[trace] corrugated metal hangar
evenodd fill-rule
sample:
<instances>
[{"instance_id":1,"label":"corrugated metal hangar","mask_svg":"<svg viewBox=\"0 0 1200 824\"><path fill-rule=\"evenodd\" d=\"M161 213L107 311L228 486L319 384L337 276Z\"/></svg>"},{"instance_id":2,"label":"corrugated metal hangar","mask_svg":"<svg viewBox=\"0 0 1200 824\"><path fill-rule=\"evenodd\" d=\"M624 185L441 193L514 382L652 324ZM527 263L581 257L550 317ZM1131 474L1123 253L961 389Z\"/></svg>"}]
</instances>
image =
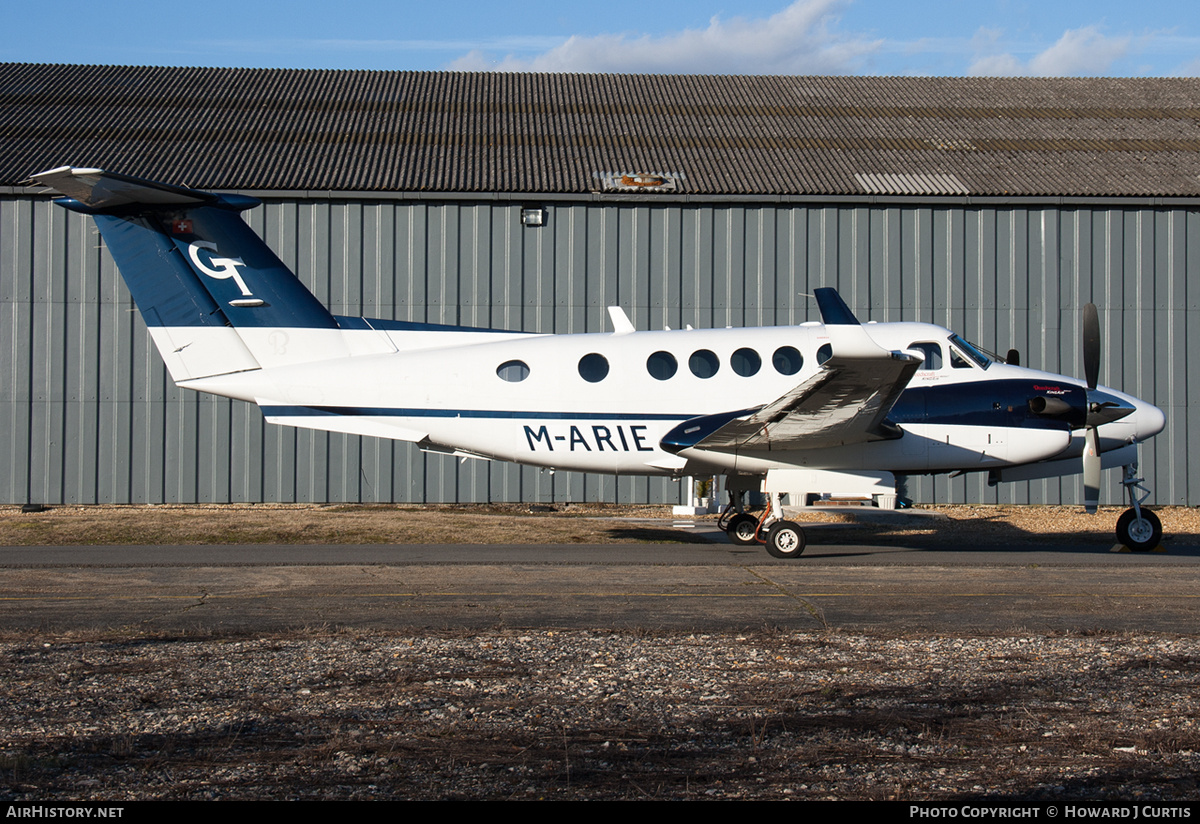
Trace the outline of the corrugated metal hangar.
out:
<instances>
[{"instance_id":1,"label":"corrugated metal hangar","mask_svg":"<svg viewBox=\"0 0 1200 824\"><path fill-rule=\"evenodd\" d=\"M409 444L265 425L254 406L175 388L89 218L52 207L46 194L24 185L30 174L70 163L206 189L242 192L264 200L246 219L334 313L543 332L604 331L607 305L622 305L639 329L796 324L819 316L808 295L817 286L836 286L860 319L936 321L991 350L1019 349L1024 364L1081 376L1080 310L1090 300L1100 307L1104 345L1101 382L1155 403L1167 413L1168 429L1143 448L1142 469L1156 504L1200 504L1200 467L1187 460L1200 406L1188 403L1200 376L1186 354L1200 343L1200 79L1033 79L631 76L147 68L0 64L0 292L3 341L0 501L13 503L255 501L679 501L681 486L668 480L590 476L426 454ZM1079 503L1083 485L1073 477L988 487L982 475L911 479L907 491L919 501ZM1102 502L1120 503L1116 473L1106 473ZM542 226L521 220L526 209L541 209Z\"/></svg>"}]
</instances>

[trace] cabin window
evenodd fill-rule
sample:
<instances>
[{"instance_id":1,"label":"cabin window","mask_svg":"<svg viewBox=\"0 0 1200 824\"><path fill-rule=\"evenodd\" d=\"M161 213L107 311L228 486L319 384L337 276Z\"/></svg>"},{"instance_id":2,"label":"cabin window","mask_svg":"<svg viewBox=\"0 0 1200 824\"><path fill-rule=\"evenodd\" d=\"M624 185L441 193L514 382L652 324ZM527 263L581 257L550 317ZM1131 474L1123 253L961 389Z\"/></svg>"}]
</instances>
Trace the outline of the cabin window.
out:
<instances>
[{"instance_id":1,"label":"cabin window","mask_svg":"<svg viewBox=\"0 0 1200 824\"><path fill-rule=\"evenodd\" d=\"M497 375L503 380L509 382L520 382L526 379L530 373L530 369L527 364L519 360L510 360L500 365L497 369Z\"/></svg>"},{"instance_id":2,"label":"cabin window","mask_svg":"<svg viewBox=\"0 0 1200 824\"><path fill-rule=\"evenodd\" d=\"M776 371L784 375L793 375L799 372L803 364L803 358L799 351L795 348L790 346L784 346L777 349L772 358L772 363Z\"/></svg>"},{"instance_id":3,"label":"cabin window","mask_svg":"<svg viewBox=\"0 0 1200 824\"><path fill-rule=\"evenodd\" d=\"M760 356L755 350L748 348L742 348L735 351L731 357L730 364L735 373L744 377L749 377L757 374L761 367L762 361Z\"/></svg>"},{"instance_id":4,"label":"cabin window","mask_svg":"<svg viewBox=\"0 0 1200 824\"><path fill-rule=\"evenodd\" d=\"M664 381L671 378L676 374L678 367L677 359L670 353L665 351L659 351L654 353L648 358L646 366L650 375L657 380Z\"/></svg>"},{"instance_id":5,"label":"cabin window","mask_svg":"<svg viewBox=\"0 0 1200 824\"><path fill-rule=\"evenodd\" d=\"M914 350L920 352L925 360L919 368L922 371L936 371L941 369L943 365L942 351L940 345L934 342L916 342L909 345L908 349Z\"/></svg>"},{"instance_id":6,"label":"cabin window","mask_svg":"<svg viewBox=\"0 0 1200 824\"><path fill-rule=\"evenodd\" d=\"M609 373L609 363L603 355L596 353L590 353L581 358L578 368L580 376L586 381L594 383L602 381Z\"/></svg>"},{"instance_id":7,"label":"cabin window","mask_svg":"<svg viewBox=\"0 0 1200 824\"><path fill-rule=\"evenodd\" d=\"M720 364L717 355L709 350L702 349L693 353L689 359L689 368L695 376L705 379L713 377L718 372Z\"/></svg>"}]
</instances>

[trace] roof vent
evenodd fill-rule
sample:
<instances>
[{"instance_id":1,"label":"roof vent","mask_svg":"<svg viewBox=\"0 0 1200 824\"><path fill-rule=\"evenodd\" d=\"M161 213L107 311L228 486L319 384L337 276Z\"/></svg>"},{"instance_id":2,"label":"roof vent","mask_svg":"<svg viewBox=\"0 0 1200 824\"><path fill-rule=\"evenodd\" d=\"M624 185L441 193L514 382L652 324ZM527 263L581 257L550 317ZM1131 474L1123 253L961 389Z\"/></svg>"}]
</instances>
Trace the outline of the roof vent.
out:
<instances>
[{"instance_id":1,"label":"roof vent","mask_svg":"<svg viewBox=\"0 0 1200 824\"><path fill-rule=\"evenodd\" d=\"M633 192L675 192L685 177L681 172L651 172L639 171L633 172L623 171L613 172L595 172L594 176L600 180L602 191Z\"/></svg>"},{"instance_id":2,"label":"roof vent","mask_svg":"<svg viewBox=\"0 0 1200 824\"><path fill-rule=\"evenodd\" d=\"M901 174L887 174L857 173L854 177L857 182L865 191L876 194L912 195L921 194L944 195L965 195L971 192L954 174L917 173Z\"/></svg>"}]
</instances>

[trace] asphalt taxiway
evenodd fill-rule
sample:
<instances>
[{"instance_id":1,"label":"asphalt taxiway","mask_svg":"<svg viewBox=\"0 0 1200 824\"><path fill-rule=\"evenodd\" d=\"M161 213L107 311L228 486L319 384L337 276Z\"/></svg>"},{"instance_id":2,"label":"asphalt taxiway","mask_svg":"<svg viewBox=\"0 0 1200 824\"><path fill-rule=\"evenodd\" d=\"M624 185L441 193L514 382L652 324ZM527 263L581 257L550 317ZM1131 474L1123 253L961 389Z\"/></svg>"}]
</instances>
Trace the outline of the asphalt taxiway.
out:
<instances>
[{"instance_id":1,"label":"asphalt taxiway","mask_svg":"<svg viewBox=\"0 0 1200 824\"><path fill-rule=\"evenodd\" d=\"M590 628L708 631L764 628L972 632L1147 631L1191 634L1200 620L1200 547L1174 546L1166 553L1114 553L1097 546L987 548L978 550L925 549L918 546L812 545L801 559L777 562L760 549L710 543L678 545L531 546L429 545L393 546L168 546L0 548L0 632L66 632L128 628L140 632L262 632L317 627L377 629Z\"/></svg>"}]
</instances>

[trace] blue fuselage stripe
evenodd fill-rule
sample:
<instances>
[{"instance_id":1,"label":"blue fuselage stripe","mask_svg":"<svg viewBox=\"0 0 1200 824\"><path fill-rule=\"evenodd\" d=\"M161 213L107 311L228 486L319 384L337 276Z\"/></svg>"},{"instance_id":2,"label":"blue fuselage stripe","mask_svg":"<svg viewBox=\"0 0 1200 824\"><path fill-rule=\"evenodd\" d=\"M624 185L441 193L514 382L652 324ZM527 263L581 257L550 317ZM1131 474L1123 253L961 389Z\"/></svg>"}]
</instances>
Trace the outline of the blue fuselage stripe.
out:
<instances>
[{"instance_id":1,"label":"blue fuselage stripe","mask_svg":"<svg viewBox=\"0 0 1200 824\"><path fill-rule=\"evenodd\" d=\"M932 387L914 387L906 390L888 415L888 421L899 425L912 424L1043 429L1071 428L1067 421L1033 414L1029 411L1028 398L1050 391L1080 409L1085 401L1084 389L1064 381L1052 386L1041 385L1047 381L1000 380ZM681 422L700 417L724 422L754 412L750 409L715 416L680 413L663 413L405 408L385 407L271 405L262 407L264 414L273 417L311 417L334 416L453 419L618 421L656 421Z\"/></svg>"},{"instance_id":2,"label":"blue fuselage stripe","mask_svg":"<svg viewBox=\"0 0 1200 824\"><path fill-rule=\"evenodd\" d=\"M262 406L263 414L273 417L306 417L329 416L380 417L507 419L516 420L536 419L543 420L648 420L683 421L696 416L687 414L661 414L582 412L558 412L507 410L393 408L385 407L286 406Z\"/></svg>"}]
</instances>

